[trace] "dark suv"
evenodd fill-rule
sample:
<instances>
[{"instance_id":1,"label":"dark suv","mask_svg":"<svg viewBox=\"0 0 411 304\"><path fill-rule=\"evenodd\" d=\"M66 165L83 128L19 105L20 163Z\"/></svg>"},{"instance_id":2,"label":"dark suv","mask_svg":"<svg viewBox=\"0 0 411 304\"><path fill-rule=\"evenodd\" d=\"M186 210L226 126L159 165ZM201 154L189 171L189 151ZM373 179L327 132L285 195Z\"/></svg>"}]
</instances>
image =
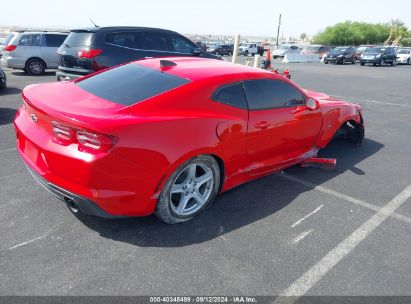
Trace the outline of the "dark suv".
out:
<instances>
[{"instance_id":1,"label":"dark suv","mask_svg":"<svg viewBox=\"0 0 411 304\"><path fill-rule=\"evenodd\" d=\"M375 67L376 65L381 66L384 64L391 64L392 66L396 64L396 59L397 55L395 50L393 47L379 46L374 46L376 47L371 47L367 48L361 56L360 62L363 67L366 63L372 63Z\"/></svg>"},{"instance_id":2,"label":"dark suv","mask_svg":"<svg viewBox=\"0 0 411 304\"><path fill-rule=\"evenodd\" d=\"M324 59L324 63L327 64L330 62L333 62L339 64L345 64L346 62L350 62L353 64L357 63L356 62L356 50L352 47L344 46L346 47L337 47L331 50L331 52L327 53L327 54Z\"/></svg>"},{"instance_id":3,"label":"dark suv","mask_svg":"<svg viewBox=\"0 0 411 304\"><path fill-rule=\"evenodd\" d=\"M227 45L221 45L215 48L214 50L210 51L210 53L223 56L224 55L226 55L231 56L233 53L234 45L229 45L225 44Z\"/></svg>"},{"instance_id":4,"label":"dark suv","mask_svg":"<svg viewBox=\"0 0 411 304\"><path fill-rule=\"evenodd\" d=\"M167 30L153 28L135 27L96 27L91 28L72 30L57 52L58 56L58 70L56 74L58 80L68 80L73 79L110 67L135 60L155 57L178 56L196 56L208 58L221 59L220 57L207 53L187 38L175 32Z\"/></svg>"}]
</instances>

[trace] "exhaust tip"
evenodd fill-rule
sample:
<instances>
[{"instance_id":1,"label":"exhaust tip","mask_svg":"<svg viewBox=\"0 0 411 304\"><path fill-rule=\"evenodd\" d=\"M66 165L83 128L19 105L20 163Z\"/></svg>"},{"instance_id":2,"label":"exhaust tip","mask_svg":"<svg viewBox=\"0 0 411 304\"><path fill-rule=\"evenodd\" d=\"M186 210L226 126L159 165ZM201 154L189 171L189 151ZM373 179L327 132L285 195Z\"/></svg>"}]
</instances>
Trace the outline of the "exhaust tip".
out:
<instances>
[{"instance_id":1,"label":"exhaust tip","mask_svg":"<svg viewBox=\"0 0 411 304\"><path fill-rule=\"evenodd\" d=\"M79 213L80 209L78 205L77 205L75 201L69 198L65 198L67 206L70 210L71 212L76 214Z\"/></svg>"}]
</instances>

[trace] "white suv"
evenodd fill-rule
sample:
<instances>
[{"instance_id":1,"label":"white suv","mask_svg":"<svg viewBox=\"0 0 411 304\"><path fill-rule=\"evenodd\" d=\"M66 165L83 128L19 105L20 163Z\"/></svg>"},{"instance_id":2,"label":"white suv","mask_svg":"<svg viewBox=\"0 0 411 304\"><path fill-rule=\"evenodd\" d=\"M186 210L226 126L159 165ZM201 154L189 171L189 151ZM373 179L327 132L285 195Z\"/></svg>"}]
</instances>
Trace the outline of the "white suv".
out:
<instances>
[{"instance_id":1,"label":"white suv","mask_svg":"<svg viewBox=\"0 0 411 304\"><path fill-rule=\"evenodd\" d=\"M33 32L26 31L15 33L13 36L4 47L1 63L8 68L21 69L32 75L42 75L46 69L56 69L58 65L57 60L57 50L64 41L68 34L60 32Z\"/></svg>"}]
</instances>

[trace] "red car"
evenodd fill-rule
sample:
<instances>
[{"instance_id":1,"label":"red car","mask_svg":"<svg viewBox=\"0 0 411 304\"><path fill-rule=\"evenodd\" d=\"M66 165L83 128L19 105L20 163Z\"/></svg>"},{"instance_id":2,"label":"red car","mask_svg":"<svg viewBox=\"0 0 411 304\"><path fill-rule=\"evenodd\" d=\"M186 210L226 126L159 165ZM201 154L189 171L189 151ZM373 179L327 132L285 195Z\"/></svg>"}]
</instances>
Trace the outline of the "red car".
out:
<instances>
[{"instance_id":1,"label":"red car","mask_svg":"<svg viewBox=\"0 0 411 304\"><path fill-rule=\"evenodd\" d=\"M18 150L34 178L54 194L66 202L72 211L104 217L143 216L154 213L165 222L174 223L183 222L196 216L212 203L217 194L257 178L303 162L316 156L319 149L324 147L337 135L342 135L360 144L365 134L360 106L334 99L324 94L304 90L283 76L262 70L210 59L175 57L176 58L149 59L115 67L71 82L39 84L26 87L23 92L24 103L16 115L15 122Z\"/></svg>"}]
</instances>

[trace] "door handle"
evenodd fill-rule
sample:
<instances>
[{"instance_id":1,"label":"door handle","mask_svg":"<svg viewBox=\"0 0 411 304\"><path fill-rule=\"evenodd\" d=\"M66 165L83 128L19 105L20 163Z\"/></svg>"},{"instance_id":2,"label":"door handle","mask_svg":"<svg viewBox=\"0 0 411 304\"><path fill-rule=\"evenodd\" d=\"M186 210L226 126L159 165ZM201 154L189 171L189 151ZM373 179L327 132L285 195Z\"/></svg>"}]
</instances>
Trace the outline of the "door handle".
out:
<instances>
[{"instance_id":1,"label":"door handle","mask_svg":"<svg viewBox=\"0 0 411 304\"><path fill-rule=\"evenodd\" d=\"M294 114L305 111L307 108L304 106L298 106L292 110L291 113Z\"/></svg>"},{"instance_id":2,"label":"door handle","mask_svg":"<svg viewBox=\"0 0 411 304\"><path fill-rule=\"evenodd\" d=\"M255 128L262 129L267 129L269 127L269 123L265 121L263 121L255 124Z\"/></svg>"}]
</instances>

